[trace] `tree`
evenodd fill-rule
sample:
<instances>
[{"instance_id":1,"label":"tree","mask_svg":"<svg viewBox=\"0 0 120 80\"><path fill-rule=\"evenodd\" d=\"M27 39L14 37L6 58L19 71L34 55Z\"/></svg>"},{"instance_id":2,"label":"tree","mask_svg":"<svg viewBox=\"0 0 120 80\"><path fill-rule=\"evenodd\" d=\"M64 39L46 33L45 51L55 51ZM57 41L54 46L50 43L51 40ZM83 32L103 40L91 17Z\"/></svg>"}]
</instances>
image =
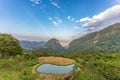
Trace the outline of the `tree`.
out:
<instances>
[{"instance_id":1,"label":"tree","mask_svg":"<svg viewBox=\"0 0 120 80\"><path fill-rule=\"evenodd\" d=\"M15 38L8 34L0 34L0 53L2 56L3 57L8 56L6 57L13 56L18 54L22 54L22 49L20 45L19 46L19 41Z\"/></svg>"}]
</instances>

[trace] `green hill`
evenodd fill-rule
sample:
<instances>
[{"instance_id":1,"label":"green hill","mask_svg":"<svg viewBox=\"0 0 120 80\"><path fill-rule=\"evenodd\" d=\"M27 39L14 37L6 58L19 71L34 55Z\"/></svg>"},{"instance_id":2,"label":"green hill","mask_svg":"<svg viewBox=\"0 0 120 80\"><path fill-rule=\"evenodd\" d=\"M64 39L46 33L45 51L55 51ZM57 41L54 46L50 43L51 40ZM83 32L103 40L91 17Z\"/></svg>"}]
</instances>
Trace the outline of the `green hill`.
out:
<instances>
[{"instance_id":1,"label":"green hill","mask_svg":"<svg viewBox=\"0 0 120 80\"><path fill-rule=\"evenodd\" d=\"M62 46L59 41L60 40L58 40L54 38L49 40L48 41L45 45L43 49L42 47L41 51L44 53L63 53L65 50L63 46L62 48Z\"/></svg>"},{"instance_id":2,"label":"green hill","mask_svg":"<svg viewBox=\"0 0 120 80\"><path fill-rule=\"evenodd\" d=\"M90 52L88 53L92 52L96 52L107 53L111 53L120 52L120 23L115 23L117 24L114 24L105 28L102 30L92 33L78 39L72 41L69 45L69 47L67 51L70 52L78 52L85 53Z\"/></svg>"}]
</instances>

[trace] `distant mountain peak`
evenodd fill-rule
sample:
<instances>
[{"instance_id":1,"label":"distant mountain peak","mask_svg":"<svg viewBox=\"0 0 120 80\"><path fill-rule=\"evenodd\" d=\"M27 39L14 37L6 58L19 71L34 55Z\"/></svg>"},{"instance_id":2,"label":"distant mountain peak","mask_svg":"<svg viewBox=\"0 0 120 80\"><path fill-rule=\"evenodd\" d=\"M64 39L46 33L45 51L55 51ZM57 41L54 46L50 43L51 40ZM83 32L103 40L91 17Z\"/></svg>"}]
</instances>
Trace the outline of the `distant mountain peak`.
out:
<instances>
[{"instance_id":1,"label":"distant mountain peak","mask_svg":"<svg viewBox=\"0 0 120 80\"><path fill-rule=\"evenodd\" d=\"M53 38L49 40L48 41L45 45L44 48L54 50L52 51L59 52L63 52L64 50L64 49L60 43L59 40L55 39L57 38Z\"/></svg>"},{"instance_id":2,"label":"distant mountain peak","mask_svg":"<svg viewBox=\"0 0 120 80\"><path fill-rule=\"evenodd\" d=\"M59 42L60 41L55 38L51 38L53 39L48 40L55 43L60 44Z\"/></svg>"}]
</instances>

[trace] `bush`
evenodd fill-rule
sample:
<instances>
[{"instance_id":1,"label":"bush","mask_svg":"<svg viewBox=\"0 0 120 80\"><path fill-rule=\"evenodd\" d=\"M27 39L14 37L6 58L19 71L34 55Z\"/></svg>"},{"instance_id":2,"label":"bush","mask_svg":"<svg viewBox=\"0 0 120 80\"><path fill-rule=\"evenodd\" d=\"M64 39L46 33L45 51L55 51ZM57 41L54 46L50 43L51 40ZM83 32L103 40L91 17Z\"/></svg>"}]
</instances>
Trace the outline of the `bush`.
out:
<instances>
[{"instance_id":1,"label":"bush","mask_svg":"<svg viewBox=\"0 0 120 80\"><path fill-rule=\"evenodd\" d=\"M35 80L35 77L33 76L28 76L24 75L22 76L21 76L20 80Z\"/></svg>"},{"instance_id":2,"label":"bush","mask_svg":"<svg viewBox=\"0 0 120 80\"><path fill-rule=\"evenodd\" d=\"M37 64L39 64L39 62L35 60L31 60L33 61L30 61L26 64L29 66L33 66Z\"/></svg>"},{"instance_id":3,"label":"bush","mask_svg":"<svg viewBox=\"0 0 120 80\"><path fill-rule=\"evenodd\" d=\"M0 34L0 54L2 54L2 57L5 58L9 58L10 56L19 55L17 54L22 54L23 52L21 51L23 51L20 45L19 46L19 41L15 38L8 34Z\"/></svg>"}]
</instances>

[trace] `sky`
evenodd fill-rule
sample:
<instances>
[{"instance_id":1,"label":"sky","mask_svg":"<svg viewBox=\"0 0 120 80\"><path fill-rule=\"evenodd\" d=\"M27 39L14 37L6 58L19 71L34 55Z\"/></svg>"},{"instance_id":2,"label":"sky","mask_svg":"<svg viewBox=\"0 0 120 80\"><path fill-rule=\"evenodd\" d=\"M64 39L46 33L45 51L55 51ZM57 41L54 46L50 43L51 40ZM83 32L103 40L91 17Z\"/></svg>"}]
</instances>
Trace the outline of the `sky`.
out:
<instances>
[{"instance_id":1,"label":"sky","mask_svg":"<svg viewBox=\"0 0 120 80\"><path fill-rule=\"evenodd\" d=\"M92 32L98 31L110 25L115 23L120 22L120 0L0 0L0 33L6 33L10 34L20 40L37 41L46 41L52 38L56 38L62 41L71 41L75 39L83 36Z\"/></svg>"}]
</instances>

